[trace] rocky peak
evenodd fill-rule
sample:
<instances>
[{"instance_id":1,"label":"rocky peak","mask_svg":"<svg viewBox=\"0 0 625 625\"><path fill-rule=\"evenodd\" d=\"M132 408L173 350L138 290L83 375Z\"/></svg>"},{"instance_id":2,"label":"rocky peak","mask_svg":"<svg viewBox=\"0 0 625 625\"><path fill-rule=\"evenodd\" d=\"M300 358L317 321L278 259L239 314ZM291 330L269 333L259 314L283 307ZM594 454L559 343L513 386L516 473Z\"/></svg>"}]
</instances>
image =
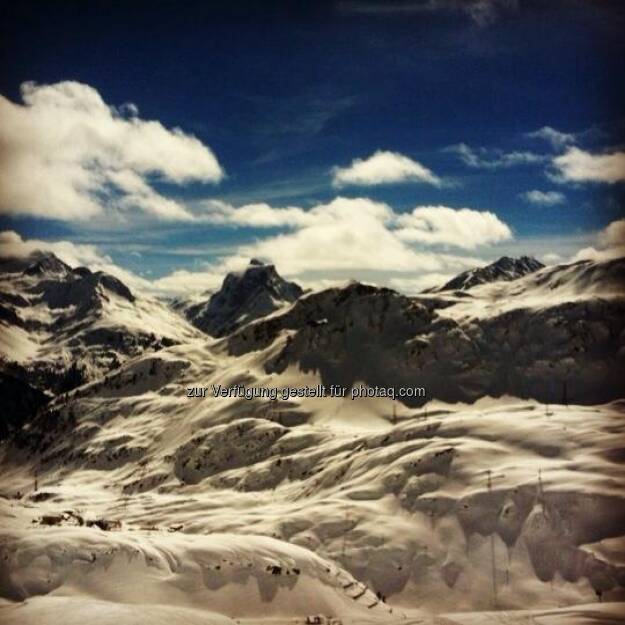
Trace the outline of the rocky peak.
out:
<instances>
[{"instance_id":1,"label":"rocky peak","mask_svg":"<svg viewBox=\"0 0 625 625\"><path fill-rule=\"evenodd\" d=\"M466 271L458 275L440 288L439 291L452 290L466 290L477 285L503 280L510 281L542 269L544 265L533 257L525 256L518 258L514 258L503 256L496 261L484 267Z\"/></svg>"},{"instance_id":2,"label":"rocky peak","mask_svg":"<svg viewBox=\"0 0 625 625\"><path fill-rule=\"evenodd\" d=\"M285 304L295 301L303 292L300 286L281 277L273 264L265 264L253 258L243 271L229 273L225 278L219 291L213 294L207 302L194 305L187 310L187 316L198 328L214 336L225 336L247 322L269 314Z\"/></svg>"}]
</instances>

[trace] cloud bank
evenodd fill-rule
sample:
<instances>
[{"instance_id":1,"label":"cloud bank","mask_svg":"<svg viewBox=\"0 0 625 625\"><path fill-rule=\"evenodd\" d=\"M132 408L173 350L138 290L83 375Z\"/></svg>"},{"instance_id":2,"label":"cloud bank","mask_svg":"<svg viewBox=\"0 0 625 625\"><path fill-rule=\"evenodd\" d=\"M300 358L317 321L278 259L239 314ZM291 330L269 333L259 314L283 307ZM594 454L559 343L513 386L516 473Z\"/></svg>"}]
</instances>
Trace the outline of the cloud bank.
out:
<instances>
[{"instance_id":1,"label":"cloud bank","mask_svg":"<svg viewBox=\"0 0 625 625\"><path fill-rule=\"evenodd\" d=\"M485 264L480 258L465 252L511 239L512 233L509 227L492 213L465 208L459 209L443 206L417 206L409 213L398 213L387 204L366 198L338 197L327 203L319 204L308 210L297 207L275 208L265 204L253 204L236 207L220 202L212 202L205 206L204 220L237 227L253 223L258 227L280 227L281 231L251 242L233 246L229 252L209 263L200 271L178 270L157 280L147 280L115 265L109 257L90 245L80 245L65 241L53 242L34 240L26 241L14 232L0 233L1 254L23 256L37 249L51 251L73 267L82 264L114 274L132 287L148 292L163 294L185 294L217 287L227 271L241 269L252 256L273 262L284 275L296 278L305 284L317 285L321 276L328 280L355 278L391 284L391 278L409 280L411 285L435 283L437 276L449 276L468 268Z\"/></svg>"},{"instance_id":2,"label":"cloud bank","mask_svg":"<svg viewBox=\"0 0 625 625\"><path fill-rule=\"evenodd\" d=\"M620 219L610 223L608 226L597 234L597 239L596 246L590 246L582 249L571 259L572 261L587 260L604 261L625 256L625 219Z\"/></svg>"},{"instance_id":3,"label":"cloud bank","mask_svg":"<svg viewBox=\"0 0 625 625\"><path fill-rule=\"evenodd\" d=\"M114 263L110 256L102 253L96 246L89 244L78 244L68 241L50 241L34 239L23 239L17 232L9 230L0 232L0 258L14 257L19 258L24 258L35 252L50 252L71 267L87 266L94 271L103 271L115 276L132 288L146 292L152 290L152 283Z\"/></svg>"},{"instance_id":4,"label":"cloud bank","mask_svg":"<svg viewBox=\"0 0 625 625\"><path fill-rule=\"evenodd\" d=\"M86 220L112 210L120 213L138 210L164 220L189 220L193 217L181 204L158 193L151 185L149 179L154 178L176 184L192 182L217 183L223 178L224 172L212 151L196 138L176 128L168 129L158 122L139 119L136 105L126 105L117 109L106 104L98 92L90 86L76 82L66 81L50 85L38 85L32 82L22 83L21 90L23 104L15 104L0 95L0 212L64 220Z\"/></svg>"}]
</instances>

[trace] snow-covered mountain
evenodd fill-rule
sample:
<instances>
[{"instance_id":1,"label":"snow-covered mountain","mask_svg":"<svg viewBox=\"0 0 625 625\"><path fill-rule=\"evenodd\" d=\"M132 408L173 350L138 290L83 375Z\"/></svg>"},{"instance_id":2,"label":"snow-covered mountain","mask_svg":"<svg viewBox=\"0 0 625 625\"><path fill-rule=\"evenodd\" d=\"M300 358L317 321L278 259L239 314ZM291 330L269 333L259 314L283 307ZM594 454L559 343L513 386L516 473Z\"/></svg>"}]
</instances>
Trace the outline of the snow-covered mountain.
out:
<instances>
[{"instance_id":1,"label":"snow-covered mountain","mask_svg":"<svg viewBox=\"0 0 625 625\"><path fill-rule=\"evenodd\" d=\"M582 262L572 265L545 268L511 282L498 282L474 287L459 295L407 297L390 290L356 284L339 289L330 289L305 296L286 310L243 327L227 339L229 352L236 355L263 349L266 371L280 373L291 367L318 374L324 383L350 385L362 381L374 386L408 386L417 381L428 388L428 397L448 401L473 401L486 395L496 397L506 394L548 402L601 403L622 397L625 374L625 299L623 295L624 258L604 263ZM422 398L409 400L416 406L425 402Z\"/></svg>"},{"instance_id":2,"label":"snow-covered mountain","mask_svg":"<svg viewBox=\"0 0 625 625\"><path fill-rule=\"evenodd\" d=\"M510 281L534 272L544 267L544 265L534 258L526 256L516 259L505 256L486 266L468 270L458 275L438 289L434 291L465 290L477 285L487 283L505 280Z\"/></svg>"},{"instance_id":3,"label":"snow-covered mountain","mask_svg":"<svg viewBox=\"0 0 625 625\"><path fill-rule=\"evenodd\" d=\"M157 350L198 336L198 332L178 315L154 299L132 293L128 287L115 277L99 271L94 273L85 267L71 268L51 253L36 252L25 258L5 258L0 261L0 356L4 373L19 378L44 391L63 392L117 367L126 360L149 350Z\"/></svg>"},{"instance_id":4,"label":"snow-covered mountain","mask_svg":"<svg viewBox=\"0 0 625 625\"><path fill-rule=\"evenodd\" d=\"M296 283L284 280L277 272L274 266L252 259L248 267L240 272L231 272L226 276L220 289L211 295L208 300L190 305L184 311L187 317L196 327L213 336L222 337L253 320L267 315L281 307L293 302L304 292Z\"/></svg>"},{"instance_id":5,"label":"snow-covered mountain","mask_svg":"<svg viewBox=\"0 0 625 625\"><path fill-rule=\"evenodd\" d=\"M0 621L38 624L45 615L113 614L121 622L143 622L155 613L173 623L300 623L319 614L345 623L438 623L619 622L625 598L625 512L623 446L625 408L622 386L625 356L625 259L546 267L514 280L480 284L464 290L408 297L390 290L357 284L305 294L217 340L198 333L173 345L129 357L117 368L58 397L0 447L0 598L27 603L0 605ZM321 384L425 387L428 396L402 402L386 398L293 397L273 401L265 397L214 396L213 386L258 388L311 387ZM104 289L109 299L127 300Z\"/></svg>"}]
</instances>

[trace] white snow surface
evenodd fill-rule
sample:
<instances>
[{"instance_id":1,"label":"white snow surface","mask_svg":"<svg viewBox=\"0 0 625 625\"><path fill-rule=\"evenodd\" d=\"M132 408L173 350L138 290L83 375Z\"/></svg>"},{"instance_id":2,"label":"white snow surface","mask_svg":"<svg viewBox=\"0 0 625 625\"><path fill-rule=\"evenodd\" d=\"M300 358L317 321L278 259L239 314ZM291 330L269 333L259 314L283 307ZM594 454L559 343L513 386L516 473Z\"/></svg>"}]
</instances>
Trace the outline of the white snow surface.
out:
<instances>
[{"instance_id":1,"label":"white snow surface","mask_svg":"<svg viewBox=\"0 0 625 625\"><path fill-rule=\"evenodd\" d=\"M121 367L57 399L10 442L0 445L0 623L84 623L220 623L301 623L319 614L328 623L538 624L542 625L625 623L625 404L623 400L568 405L505 394L462 403L443 397L412 407L387 399L300 398L276 402L212 396L212 384L275 387L317 385L340 369L359 381L364 371L341 353L339 328L367 328L383 337L410 308L430 325L433 313L467 333L472 324L498 317L487 305L489 297L514 311L544 311L570 304L622 301L606 279L589 294L584 275L603 268L586 265L575 268L547 268L514 281L471 288L466 296L440 295L444 307L429 310L425 296L408 302L391 293L352 287L313 294L218 341L190 333L180 344L129 358ZM392 362L391 342L375 343L376 353ZM583 336L591 350L601 341L601 330ZM187 398L187 387L207 387L206 397ZM322 360L305 359L316 349ZM119 323L132 323L120 312Z\"/></svg>"}]
</instances>

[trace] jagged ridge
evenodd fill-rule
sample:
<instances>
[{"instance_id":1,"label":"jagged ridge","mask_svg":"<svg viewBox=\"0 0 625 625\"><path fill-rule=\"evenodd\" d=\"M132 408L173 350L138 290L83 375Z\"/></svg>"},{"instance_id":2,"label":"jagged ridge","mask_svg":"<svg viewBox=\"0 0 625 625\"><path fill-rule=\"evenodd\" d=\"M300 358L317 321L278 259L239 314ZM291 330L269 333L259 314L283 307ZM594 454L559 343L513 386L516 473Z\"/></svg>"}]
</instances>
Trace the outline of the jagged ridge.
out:
<instances>
[{"instance_id":1,"label":"jagged ridge","mask_svg":"<svg viewBox=\"0 0 625 625\"><path fill-rule=\"evenodd\" d=\"M538 270L545 266L533 257L523 256L517 259L505 256L486 266L466 271L458 275L434 291L461 290L467 290L474 286L481 284L504 280L511 281Z\"/></svg>"},{"instance_id":2,"label":"jagged ridge","mask_svg":"<svg viewBox=\"0 0 625 625\"><path fill-rule=\"evenodd\" d=\"M51 253L38 251L22 258L4 258L0 262L0 361L4 372L41 391L64 392L119 365L128 358L142 353L147 349L159 349L195 334L185 321L158 302L137 296L119 279L102 271L92 271L85 267L72 268Z\"/></svg>"}]
</instances>

